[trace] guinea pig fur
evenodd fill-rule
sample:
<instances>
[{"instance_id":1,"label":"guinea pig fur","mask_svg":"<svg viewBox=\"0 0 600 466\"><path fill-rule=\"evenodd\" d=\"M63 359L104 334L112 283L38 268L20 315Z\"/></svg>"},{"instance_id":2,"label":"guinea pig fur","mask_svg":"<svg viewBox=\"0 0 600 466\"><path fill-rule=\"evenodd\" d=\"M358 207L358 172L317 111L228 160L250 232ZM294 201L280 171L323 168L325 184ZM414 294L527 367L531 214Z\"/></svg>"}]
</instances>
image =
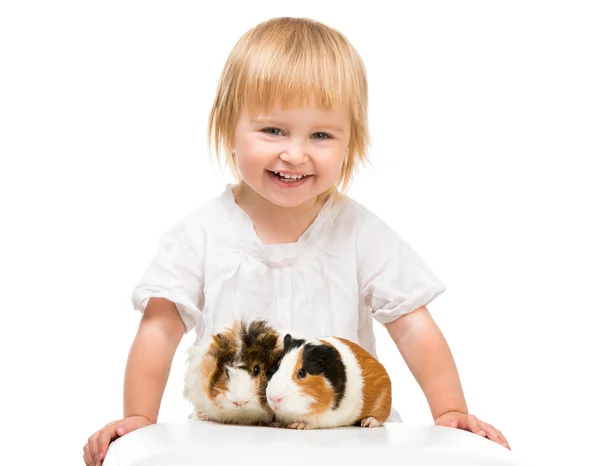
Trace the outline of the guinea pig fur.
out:
<instances>
[{"instance_id":1,"label":"guinea pig fur","mask_svg":"<svg viewBox=\"0 0 600 466\"><path fill-rule=\"evenodd\" d=\"M263 320L255 320L250 322L235 321L232 326L217 334L213 334L209 342L202 347L193 346L187 350L187 365L184 384L184 396L193 404L194 418L232 424L268 424L273 420L274 414L268 405L266 398L267 375L282 354L283 346L281 335Z\"/></svg>"},{"instance_id":2,"label":"guinea pig fur","mask_svg":"<svg viewBox=\"0 0 600 466\"><path fill-rule=\"evenodd\" d=\"M376 427L384 424L391 412L391 380L383 365L360 346L346 339L335 337L309 340L295 339L288 334L284 338L284 350L277 368L273 372L268 383L266 392L268 403L274 412L276 421L273 425L302 429L326 428L355 425L366 427Z\"/></svg>"}]
</instances>

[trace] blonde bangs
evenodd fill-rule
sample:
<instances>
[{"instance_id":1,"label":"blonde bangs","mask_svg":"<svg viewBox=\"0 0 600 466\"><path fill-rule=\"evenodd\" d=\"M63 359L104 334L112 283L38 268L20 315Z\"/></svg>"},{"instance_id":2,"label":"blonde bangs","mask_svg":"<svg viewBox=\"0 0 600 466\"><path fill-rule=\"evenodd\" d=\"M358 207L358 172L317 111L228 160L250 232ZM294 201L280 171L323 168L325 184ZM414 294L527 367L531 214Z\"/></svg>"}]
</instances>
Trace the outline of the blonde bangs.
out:
<instances>
[{"instance_id":1,"label":"blonde bangs","mask_svg":"<svg viewBox=\"0 0 600 466\"><path fill-rule=\"evenodd\" d=\"M351 177L355 168L355 158L366 162L368 141L367 116L367 79L363 63L357 52L342 34L314 20L298 18L277 18L260 24L242 36L232 51L222 72L217 93L209 119L209 137L219 160L221 151L225 151L227 164L238 177L233 151L235 127L241 111L247 111L251 117L278 105L284 108L313 104L329 110L338 103L349 103L351 113L351 134L347 157L335 187L339 185L345 186Z\"/></svg>"}]
</instances>

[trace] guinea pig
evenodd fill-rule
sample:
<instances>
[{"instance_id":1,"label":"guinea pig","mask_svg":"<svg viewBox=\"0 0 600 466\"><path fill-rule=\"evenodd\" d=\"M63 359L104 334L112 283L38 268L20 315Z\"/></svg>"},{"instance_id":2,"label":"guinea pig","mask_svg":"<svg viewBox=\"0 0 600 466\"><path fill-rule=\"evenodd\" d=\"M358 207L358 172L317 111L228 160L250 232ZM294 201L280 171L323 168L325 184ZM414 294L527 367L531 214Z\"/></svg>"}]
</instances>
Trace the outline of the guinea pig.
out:
<instances>
[{"instance_id":1,"label":"guinea pig","mask_svg":"<svg viewBox=\"0 0 600 466\"><path fill-rule=\"evenodd\" d=\"M234 321L233 325L219 333L211 335L211 339L202 347L194 346L188 349L184 385L184 397L192 403L195 419L234 424L259 424L266 425L272 422L274 414L267 404L266 396L267 374L272 372L272 367L282 355L283 347L281 335L264 320Z\"/></svg>"},{"instance_id":2,"label":"guinea pig","mask_svg":"<svg viewBox=\"0 0 600 466\"><path fill-rule=\"evenodd\" d=\"M275 414L275 421L270 425L299 429L329 428L356 425L363 427L377 427L384 424L391 412L391 380L383 365L360 346L346 339L335 337L308 340L296 339L286 333L284 340L284 349L277 366L270 371L266 394L268 403Z\"/></svg>"}]
</instances>

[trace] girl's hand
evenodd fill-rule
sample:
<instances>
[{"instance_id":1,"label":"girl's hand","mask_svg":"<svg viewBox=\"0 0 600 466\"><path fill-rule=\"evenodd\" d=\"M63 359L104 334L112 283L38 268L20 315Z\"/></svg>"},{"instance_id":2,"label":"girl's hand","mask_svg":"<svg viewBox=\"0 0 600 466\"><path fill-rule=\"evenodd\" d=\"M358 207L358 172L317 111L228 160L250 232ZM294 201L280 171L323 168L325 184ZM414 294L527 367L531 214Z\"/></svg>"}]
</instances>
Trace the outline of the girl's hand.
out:
<instances>
[{"instance_id":1,"label":"girl's hand","mask_svg":"<svg viewBox=\"0 0 600 466\"><path fill-rule=\"evenodd\" d=\"M469 431L479 435L484 436L497 443L498 443L511 450L510 446L502 433L491 425L480 420L473 415L469 415L458 412L448 412L438 417L435 421L435 425L461 429Z\"/></svg>"},{"instance_id":2,"label":"girl's hand","mask_svg":"<svg viewBox=\"0 0 600 466\"><path fill-rule=\"evenodd\" d=\"M100 466L102 463L108 449L109 444L115 439L124 435L132 431L152 424L152 422L141 416L131 416L108 424L88 438L88 442L83 449L83 455L86 466Z\"/></svg>"}]
</instances>

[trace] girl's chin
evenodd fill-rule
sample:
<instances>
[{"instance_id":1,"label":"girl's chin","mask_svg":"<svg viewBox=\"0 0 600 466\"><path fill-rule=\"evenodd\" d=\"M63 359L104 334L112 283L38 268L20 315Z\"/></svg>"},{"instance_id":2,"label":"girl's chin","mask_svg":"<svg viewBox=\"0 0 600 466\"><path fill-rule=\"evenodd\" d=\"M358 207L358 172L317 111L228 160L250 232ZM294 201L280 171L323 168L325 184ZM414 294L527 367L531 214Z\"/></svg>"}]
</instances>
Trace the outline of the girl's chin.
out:
<instances>
[{"instance_id":1,"label":"girl's chin","mask_svg":"<svg viewBox=\"0 0 600 466\"><path fill-rule=\"evenodd\" d=\"M287 208L291 208L298 207L314 198L312 197L304 197L294 196L293 198L286 196L282 196L275 194L271 193L267 193L264 197L272 204L278 207Z\"/></svg>"}]
</instances>

